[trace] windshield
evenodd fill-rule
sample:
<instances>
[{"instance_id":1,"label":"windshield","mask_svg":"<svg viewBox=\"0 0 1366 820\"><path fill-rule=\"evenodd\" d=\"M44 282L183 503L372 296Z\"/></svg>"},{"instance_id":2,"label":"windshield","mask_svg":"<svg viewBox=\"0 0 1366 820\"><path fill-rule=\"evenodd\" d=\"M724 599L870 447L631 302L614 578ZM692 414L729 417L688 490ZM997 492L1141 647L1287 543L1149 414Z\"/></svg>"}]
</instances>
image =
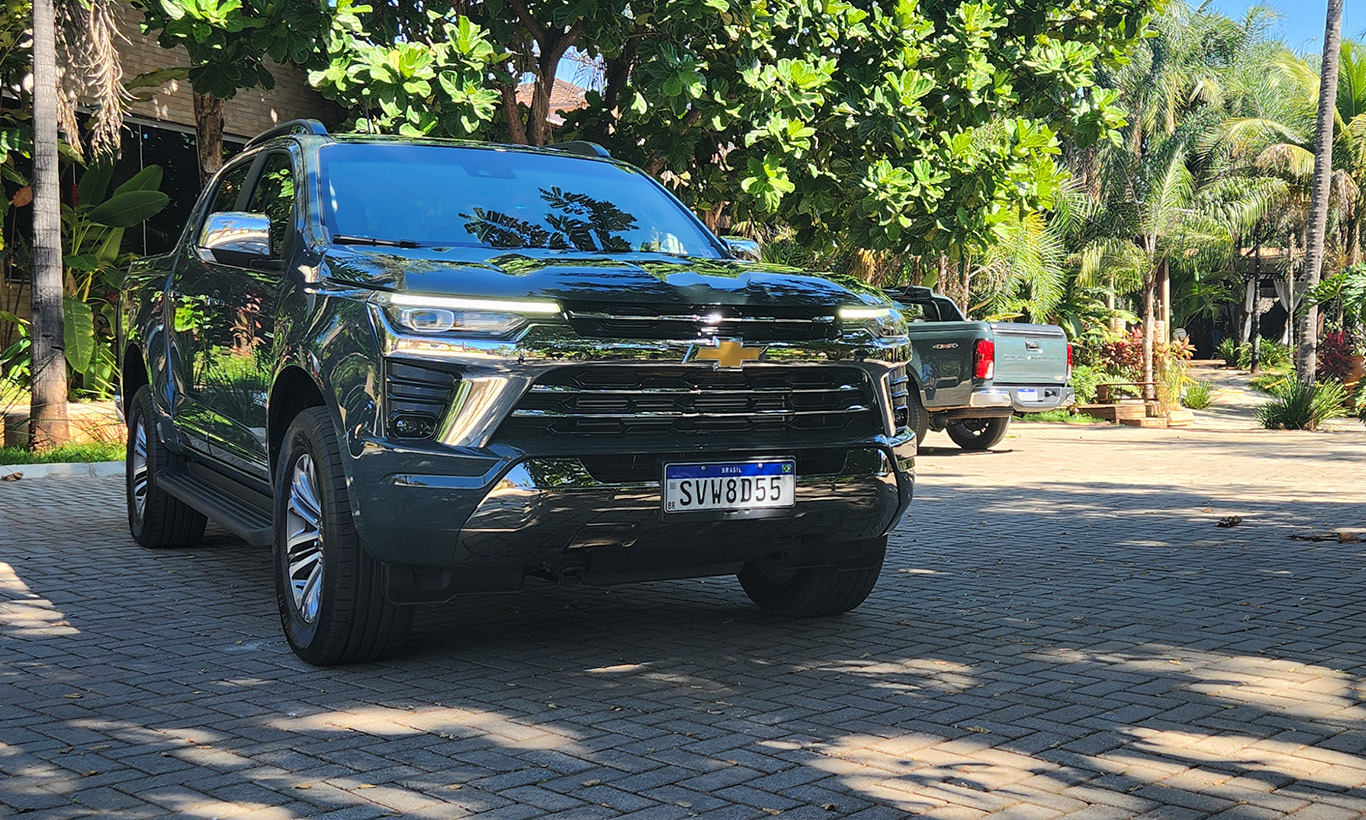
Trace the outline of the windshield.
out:
<instances>
[{"instance_id":1,"label":"windshield","mask_svg":"<svg viewBox=\"0 0 1366 820\"><path fill-rule=\"evenodd\" d=\"M320 148L322 197L325 225L336 242L403 244L440 247L534 248L611 253L648 252L715 258L722 256L710 236L673 197L641 171L604 162L580 158L478 148L427 145L341 144Z\"/></svg>"}]
</instances>

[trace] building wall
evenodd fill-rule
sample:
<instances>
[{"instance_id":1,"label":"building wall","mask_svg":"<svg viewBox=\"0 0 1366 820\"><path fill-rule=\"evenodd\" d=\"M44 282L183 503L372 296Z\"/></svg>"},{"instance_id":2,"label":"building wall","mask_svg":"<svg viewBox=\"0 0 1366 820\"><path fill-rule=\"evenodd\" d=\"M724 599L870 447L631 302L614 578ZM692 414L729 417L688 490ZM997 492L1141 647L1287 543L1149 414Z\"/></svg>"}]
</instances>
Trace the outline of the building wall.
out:
<instances>
[{"instance_id":1,"label":"building wall","mask_svg":"<svg viewBox=\"0 0 1366 820\"><path fill-rule=\"evenodd\" d=\"M225 134L248 138L280 122L303 117L317 118L329 123L335 121L335 107L308 86L305 73L292 65L284 66L268 61L267 65L275 79L275 88L269 91L258 89L239 91L234 98L224 102ZM187 66L189 60L183 48L163 49L154 37L140 33L141 12L120 2L116 7L120 30L129 42L120 44L120 53L125 79L159 69ZM132 104L131 114L194 128L193 100L189 81L172 80L158 89L149 101Z\"/></svg>"}]
</instances>

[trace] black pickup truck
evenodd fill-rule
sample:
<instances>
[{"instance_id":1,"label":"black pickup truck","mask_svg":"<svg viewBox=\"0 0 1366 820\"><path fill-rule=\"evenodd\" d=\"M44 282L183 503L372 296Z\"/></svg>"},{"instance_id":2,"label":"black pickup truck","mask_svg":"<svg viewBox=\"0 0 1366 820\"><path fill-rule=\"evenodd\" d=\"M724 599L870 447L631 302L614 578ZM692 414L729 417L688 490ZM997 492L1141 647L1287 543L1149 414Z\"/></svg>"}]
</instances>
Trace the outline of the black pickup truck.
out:
<instances>
[{"instance_id":1,"label":"black pickup truck","mask_svg":"<svg viewBox=\"0 0 1366 820\"><path fill-rule=\"evenodd\" d=\"M519 591L527 578L608 583L733 574L758 606L797 617L837 614L860 605L876 583L889 533L912 499L915 438L909 424L905 319L885 295L862 285L744 259L745 243L719 239L654 179L585 142L545 149L328 134L316 121L296 121L261 135L222 169L198 201L175 251L134 263L120 299L121 400L128 423L127 513L134 538L147 547L190 546L211 517L254 545L272 545L277 602L286 636L299 657L319 665L378 658L402 641L415 604L444 601L460 593Z\"/></svg>"}]
</instances>

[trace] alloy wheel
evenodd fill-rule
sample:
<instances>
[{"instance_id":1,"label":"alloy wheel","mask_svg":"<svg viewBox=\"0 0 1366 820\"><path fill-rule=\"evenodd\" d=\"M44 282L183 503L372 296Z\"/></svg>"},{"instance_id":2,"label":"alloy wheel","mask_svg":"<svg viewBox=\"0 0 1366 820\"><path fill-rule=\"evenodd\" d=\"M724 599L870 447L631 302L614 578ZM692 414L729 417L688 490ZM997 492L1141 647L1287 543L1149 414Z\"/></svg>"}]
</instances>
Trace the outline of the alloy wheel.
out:
<instances>
[{"instance_id":1,"label":"alloy wheel","mask_svg":"<svg viewBox=\"0 0 1366 820\"><path fill-rule=\"evenodd\" d=\"M149 478L148 455L148 440L145 426L140 419L135 428L131 465L131 487L133 506L137 519L141 520L145 511L148 489Z\"/></svg>"},{"instance_id":2,"label":"alloy wheel","mask_svg":"<svg viewBox=\"0 0 1366 820\"><path fill-rule=\"evenodd\" d=\"M286 529L287 534L286 555L288 579L294 609L302 621L309 624L315 623L319 613L324 569L322 515L313 460L308 453L299 456L294 465L289 487Z\"/></svg>"}]
</instances>

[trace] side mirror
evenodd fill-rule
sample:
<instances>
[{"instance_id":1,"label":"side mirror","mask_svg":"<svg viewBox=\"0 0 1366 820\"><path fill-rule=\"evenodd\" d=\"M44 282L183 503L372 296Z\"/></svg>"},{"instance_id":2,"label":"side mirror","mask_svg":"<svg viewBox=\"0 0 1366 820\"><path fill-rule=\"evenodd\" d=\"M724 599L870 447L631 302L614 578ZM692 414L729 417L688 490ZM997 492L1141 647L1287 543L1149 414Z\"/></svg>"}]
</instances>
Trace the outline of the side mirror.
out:
<instances>
[{"instance_id":1,"label":"side mirror","mask_svg":"<svg viewBox=\"0 0 1366 820\"><path fill-rule=\"evenodd\" d=\"M198 244L199 255L204 260L232 266L264 268L278 267L279 260L272 257L270 220L265 214L228 211L210 214L203 227Z\"/></svg>"},{"instance_id":2,"label":"side mirror","mask_svg":"<svg viewBox=\"0 0 1366 820\"><path fill-rule=\"evenodd\" d=\"M757 241L741 237L721 237L732 256L738 259L757 262L762 261L761 245Z\"/></svg>"}]
</instances>

